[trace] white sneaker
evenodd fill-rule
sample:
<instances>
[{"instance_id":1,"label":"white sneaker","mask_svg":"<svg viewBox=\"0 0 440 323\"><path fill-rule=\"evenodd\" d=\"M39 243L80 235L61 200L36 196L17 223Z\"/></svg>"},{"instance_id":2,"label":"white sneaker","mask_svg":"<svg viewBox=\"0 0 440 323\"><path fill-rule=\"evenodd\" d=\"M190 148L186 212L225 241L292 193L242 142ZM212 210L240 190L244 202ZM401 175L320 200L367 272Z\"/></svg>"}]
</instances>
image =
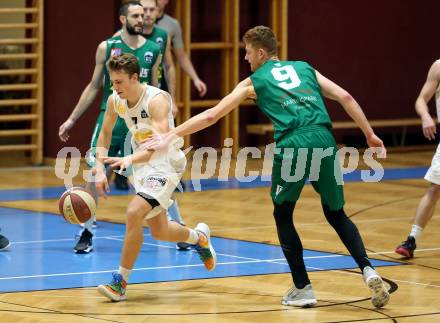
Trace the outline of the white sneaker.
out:
<instances>
[{"instance_id":1,"label":"white sneaker","mask_svg":"<svg viewBox=\"0 0 440 323\"><path fill-rule=\"evenodd\" d=\"M373 305L377 308L384 307L388 302L390 298L389 292L384 284L382 279L376 271L372 267L366 266L363 271L363 278L365 282L371 291L372 292L372 296L371 300Z\"/></svg>"},{"instance_id":2,"label":"white sneaker","mask_svg":"<svg viewBox=\"0 0 440 323\"><path fill-rule=\"evenodd\" d=\"M199 240L195 246L194 244L194 248L199 255L200 258L209 272L215 269L217 261L216 253L211 243L210 235L210 231L209 226L203 223L198 223L194 230L199 233Z\"/></svg>"},{"instance_id":3,"label":"white sneaker","mask_svg":"<svg viewBox=\"0 0 440 323\"><path fill-rule=\"evenodd\" d=\"M294 286L288 290L281 300L281 304L287 306L307 307L311 307L318 303L317 302L311 284L307 284L303 289L298 289Z\"/></svg>"}]
</instances>

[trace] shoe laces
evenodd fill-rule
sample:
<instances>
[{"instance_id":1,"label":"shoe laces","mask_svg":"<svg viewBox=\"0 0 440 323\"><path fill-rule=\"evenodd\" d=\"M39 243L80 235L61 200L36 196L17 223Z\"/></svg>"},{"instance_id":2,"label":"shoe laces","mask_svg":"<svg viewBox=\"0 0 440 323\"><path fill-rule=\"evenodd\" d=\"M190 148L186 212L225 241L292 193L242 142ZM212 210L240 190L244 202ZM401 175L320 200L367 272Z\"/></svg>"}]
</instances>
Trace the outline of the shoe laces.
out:
<instances>
[{"instance_id":1,"label":"shoe laces","mask_svg":"<svg viewBox=\"0 0 440 323\"><path fill-rule=\"evenodd\" d=\"M86 232L87 231L89 230L84 230L86 231L83 231L81 235L80 234L78 243L86 243L90 242L92 236L94 236L90 233ZM76 236L77 238L78 236L78 235Z\"/></svg>"},{"instance_id":2,"label":"shoe laces","mask_svg":"<svg viewBox=\"0 0 440 323\"><path fill-rule=\"evenodd\" d=\"M401 246L405 248L410 249L414 247L415 243L414 239L412 239L409 237L408 236L407 240L403 241L401 244Z\"/></svg>"},{"instance_id":3,"label":"shoe laces","mask_svg":"<svg viewBox=\"0 0 440 323\"><path fill-rule=\"evenodd\" d=\"M111 280L110 285L121 286L122 288L122 283L124 280L122 275L118 273L114 272L112 274L112 282Z\"/></svg>"},{"instance_id":4,"label":"shoe laces","mask_svg":"<svg viewBox=\"0 0 440 323\"><path fill-rule=\"evenodd\" d=\"M204 262L211 258L212 258L212 254L209 248L205 248L201 246L198 244L197 243L194 247L194 248L197 252L201 260Z\"/></svg>"},{"instance_id":5,"label":"shoe laces","mask_svg":"<svg viewBox=\"0 0 440 323\"><path fill-rule=\"evenodd\" d=\"M287 291L286 296L287 297L291 297L296 295L296 293L297 295L299 290L294 286L293 286Z\"/></svg>"}]
</instances>

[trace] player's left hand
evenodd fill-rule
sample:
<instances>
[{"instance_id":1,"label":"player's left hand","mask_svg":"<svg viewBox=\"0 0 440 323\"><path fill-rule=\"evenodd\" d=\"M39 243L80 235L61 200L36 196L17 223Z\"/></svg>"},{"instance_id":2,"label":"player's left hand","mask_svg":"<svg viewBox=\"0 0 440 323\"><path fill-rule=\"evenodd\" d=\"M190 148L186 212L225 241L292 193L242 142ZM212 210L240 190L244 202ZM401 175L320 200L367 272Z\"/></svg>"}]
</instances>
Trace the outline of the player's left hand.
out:
<instances>
[{"instance_id":1,"label":"player's left hand","mask_svg":"<svg viewBox=\"0 0 440 323\"><path fill-rule=\"evenodd\" d=\"M367 143L370 148L377 148L378 150L377 154L378 158L386 158L386 148L385 148L382 140L374 134L368 137L367 138Z\"/></svg>"},{"instance_id":2,"label":"player's left hand","mask_svg":"<svg viewBox=\"0 0 440 323\"><path fill-rule=\"evenodd\" d=\"M107 157L103 159L103 160L105 164L109 164L111 168L115 169L116 172L120 174L126 169L132 165L132 155L127 155L129 156L121 157Z\"/></svg>"}]
</instances>

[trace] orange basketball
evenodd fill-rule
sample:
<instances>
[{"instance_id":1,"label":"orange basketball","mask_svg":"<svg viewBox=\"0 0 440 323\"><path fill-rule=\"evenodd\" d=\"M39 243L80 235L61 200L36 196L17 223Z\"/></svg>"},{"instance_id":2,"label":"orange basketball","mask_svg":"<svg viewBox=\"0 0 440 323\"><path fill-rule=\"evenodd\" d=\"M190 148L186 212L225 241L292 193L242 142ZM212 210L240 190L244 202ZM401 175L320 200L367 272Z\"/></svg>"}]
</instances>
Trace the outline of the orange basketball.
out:
<instances>
[{"instance_id":1,"label":"orange basketball","mask_svg":"<svg viewBox=\"0 0 440 323\"><path fill-rule=\"evenodd\" d=\"M84 188L80 187L73 187L62 194L59 200L59 208L60 212L64 217L67 222L74 224L78 224L83 223L90 219L92 215L94 215L96 211L96 202L92 195L90 191Z\"/></svg>"}]
</instances>

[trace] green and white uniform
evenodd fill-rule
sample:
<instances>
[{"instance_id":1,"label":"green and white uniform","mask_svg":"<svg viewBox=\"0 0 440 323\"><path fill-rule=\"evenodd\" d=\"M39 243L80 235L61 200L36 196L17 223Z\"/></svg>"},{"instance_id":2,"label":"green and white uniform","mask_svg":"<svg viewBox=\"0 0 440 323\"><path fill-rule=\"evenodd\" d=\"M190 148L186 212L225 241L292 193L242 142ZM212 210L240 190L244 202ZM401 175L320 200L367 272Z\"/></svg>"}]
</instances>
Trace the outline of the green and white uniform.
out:
<instances>
[{"instance_id":1,"label":"green and white uniform","mask_svg":"<svg viewBox=\"0 0 440 323\"><path fill-rule=\"evenodd\" d=\"M167 47L168 38L168 34L164 29L154 26L152 32L149 34L142 35L147 39L155 43L160 47L160 51L162 56L162 60L158 70L158 74L159 88L165 91L168 91L168 86L166 82L164 71L165 67L165 55Z\"/></svg>"},{"instance_id":2,"label":"green and white uniform","mask_svg":"<svg viewBox=\"0 0 440 323\"><path fill-rule=\"evenodd\" d=\"M254 72L251 78L257 97L257 104L261 111L273 122L275 131L274 136L276 147L280 150L275 153L272 172L272 184L271 195L274 202L280 204L287 201L294 202L298 200L305 181L309 178L315 190L320 194L322 203L327 205L333 210L340 210L344 204L344 198L341 177L341 172L337 155L336 143L331 132L331 121L323 100L320 87L317 80L315 71L308 63L299 61L282 61L268 60ZM322 158L319 166L319 159L320 151L325 151L327 156Z\"/></svg>"},{"instance_id":3,"label":"green and white uniform","mask_svg":"<svg viewBox=\"0 0 440 323\"><path fill-rule=\"evenodd\" d=\"M139 61L141 69L139 77L141 83L151 83L152 75L152 69L160 54L160 47L155 43L147 40L142 46L136 49L133 49L126 45L120 36L116 36L105 41L107 45L105 62L107 62L109 58L116 55L120 55L124 53L130 53L136 56ZM107 104L107 99L113 92L109 74L106 67L104 67L104 91L100 109L101 110L96 123L92 137L91 143L92 153L88 156L87 161L90 166L93 167L95 162L94 152L101 129ZM122 119L118 117L112 132L112 138L108 154L110 156L124 155L124 145L128 131L127 127ZM129 144L126 149L130 149Z\"/></svg>"}]
</instances>

